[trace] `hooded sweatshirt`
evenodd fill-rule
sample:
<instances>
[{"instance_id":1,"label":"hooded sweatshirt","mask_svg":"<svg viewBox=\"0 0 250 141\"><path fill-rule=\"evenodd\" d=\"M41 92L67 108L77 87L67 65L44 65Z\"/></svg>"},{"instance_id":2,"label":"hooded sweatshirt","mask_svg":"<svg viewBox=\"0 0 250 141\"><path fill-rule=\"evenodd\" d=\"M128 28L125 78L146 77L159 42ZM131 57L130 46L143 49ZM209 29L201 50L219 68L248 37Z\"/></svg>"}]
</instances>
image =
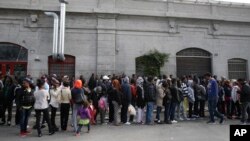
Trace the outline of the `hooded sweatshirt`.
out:
<instances>
[{"instance_id":1,"label":"hooded sweatshirt","mask_svg":"<svg viewBox=\"0 0 250 141\"><path fill-rule=\"evenodd\" d=\"M131 102L132 95L131 94L131 88L129 84L129 78L127 77L125 77L123 81L122 87L121 85L123 95L122 98L122 103L125 104L130 104Z\"/></svg>"},{"instance_id":2,"label":"hooded sweatshirt","mask_svg":"<svg viewBox=\"0 0 250 141\"><path fill-rule=\"evenodd\" d=\"M71 91L72 99L75 104L76 99L78 99L81 94L84 94L84 92L82 88L82 81L80 80L76 80L74 86L74 87Z\"/></svg>"}]
</instances>

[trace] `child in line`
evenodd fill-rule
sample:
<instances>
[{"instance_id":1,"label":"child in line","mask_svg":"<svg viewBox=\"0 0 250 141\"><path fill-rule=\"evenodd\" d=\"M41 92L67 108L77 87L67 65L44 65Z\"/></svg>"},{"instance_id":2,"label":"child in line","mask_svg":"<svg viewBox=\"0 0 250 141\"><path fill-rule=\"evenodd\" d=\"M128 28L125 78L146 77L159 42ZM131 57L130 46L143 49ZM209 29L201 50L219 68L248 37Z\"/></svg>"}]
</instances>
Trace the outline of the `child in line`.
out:
<instances>
[{"instance_id":1,"label":"child in line","mask_svg":"<svg viewBox=\"0 0 250 141\"><path fill-rule=\"evenodd\" d=\"M85 102L83 102L82 106L79 108L77 113L80 118L80 119L78 123L78 127L77 131L76 136L80 136L80 133L83 126L87 126L88 130L87 133L91 132L90 131L90 122L91 116L88 106L89 108L89 104L86 100Z\"/></svg>"}]
</instances>

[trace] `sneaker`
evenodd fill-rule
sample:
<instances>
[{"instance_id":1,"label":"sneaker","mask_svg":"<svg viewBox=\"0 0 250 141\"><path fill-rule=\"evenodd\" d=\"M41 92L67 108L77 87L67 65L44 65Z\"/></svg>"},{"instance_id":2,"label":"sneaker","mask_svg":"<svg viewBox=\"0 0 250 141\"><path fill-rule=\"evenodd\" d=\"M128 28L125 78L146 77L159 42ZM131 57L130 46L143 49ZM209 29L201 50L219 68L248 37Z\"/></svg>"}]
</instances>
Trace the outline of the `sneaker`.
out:
<instances>
[{"instance_id":1,"label":"sneaker","mask_svg":"<svg viewBox=\"0 0 250 141\"><path fill-rule=\"evenodd\" d=\"M209 121L206 123L212 125L216 124L214 121Z\"/></svg>"},{"instance_id":2,"label":"sneaker","mask_svg":"<svg viewBox=\"0 0 250 141\"><path fill-rule=\"evenodd\" d=\"M131 123L130 122L126 122L125 125L131 125Z\"/></svg>"},{"instance_id":3,"label":"sneaker","mask_svg":"<svg viewBox=\"0 0 250 141\"><path fill-rule=\"evenodd\" d=\"M8 126L11 126L11 122L9 120L7 123Z\"/></svg>"},{"instance_id":4,"label":"sneaker","mask_svg":"<svg viewBox=\"0 0 250 141\"><path fill-rule=\"evenodd\" d=\"M219 123L222 124L224 123L224 117L221 118Z\"/></svg>"},{"instance_id":5,"label":"sneaker","mask_svg":"<svg viewBox=\"0 0 250 141\"><path fill-rule=\"evenodd\" d=\"M26 131L25 134L28 134L26 135L31 134L32 134L32 131Z\"/></svg>"},{"instance_id":6,"label":"sneaker","mask_svg":"<svg viewBox=\"0 0 250 141\"><path fill-rule=\"evenodd\" d=\"M245 122L241 122L241 125L247 125L247 123Z\"/></svg>"},{"instance_id":7,"label":"sneaker","mask_svg":"<svg viewBox=\"0 0 250 141\"><path fill-rule=\"evenodd\" d=\"M160 124L161 122L161 120L158 120L157 123Z\"/></svg>"},{"instance_id":8,"label":"sneaker","mask_svg":"<svg viewBox=\"0 0 250 141\"><path fill-rule=\"evenodd\" d=\"M7 122L2 121L1 120L0 125L3 125Z\"/></svg>"},{"instance_id":9,"label":"sneaker","mask_svg":"<svg viewBox=\"0 0 250 141\"><path fill-rule=\"evenodd\" d=\"M50 132L49 135L51 135L55 134L54 130L53 132Z\"/></svg>"},{"instance_id":10,"label":"sneaker","mask_svg":"<svg viewBox=\"0 0 250 141\"><path fill-rule=\"evenodd\" d=\"M43 124L41 125L41 129L45 128L47 126Z\"/></svg>"},{"instance_id":11,"label":"sneaker","mask_svg":"<svg viewBox=\"0 0 250 141\"><path fill-rule=\"evenodd\" d=\"M24 132L21 132L20 135L20 137L26 137L28 135Z\"/></svg>"},{"instance_id":12,"label":"sneaker","mask_svg":"<svg viewBox=\"0 0 250 141\"><path fill-rule=\"evenodd\" d=\"M170 122L174 123L172 124L179 123L175 120L174 120Z\"/></svg>"},{"instance_id":13,"label":"sneaker","mask_svg":"<svg viewBox=\"0 0 250 141\"><path fill-rule=\"evenodd\" d=\"M180 117L179 120L181 121L185 120L184 119Z\"/></svg>"},{"instance_id":14,"label":"sneaker","mask_svg":"<svg viewBox=\"0 0 250 141\"><path fill-rule=\"evenodd\" d=\"M38 133L38 137L42 137L42 136L41 132L39 135Z\"/></svg>"},{"instance_id":15,"label":"sneaker","mask_svg":"<svg viewBox=\"0 0 250 141\"><path fill-rule=\"evenodd\" d=\"M170 121L165 121L165 124L172 124L172 122Z\"/></svg>"}]
</instances>

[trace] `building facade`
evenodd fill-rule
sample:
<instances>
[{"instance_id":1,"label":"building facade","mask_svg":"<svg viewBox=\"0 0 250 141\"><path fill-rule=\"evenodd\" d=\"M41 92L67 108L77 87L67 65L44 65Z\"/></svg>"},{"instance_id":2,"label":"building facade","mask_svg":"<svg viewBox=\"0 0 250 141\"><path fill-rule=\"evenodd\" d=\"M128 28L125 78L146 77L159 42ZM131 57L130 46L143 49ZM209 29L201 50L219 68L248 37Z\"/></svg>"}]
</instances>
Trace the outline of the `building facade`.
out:
<instances>
[{"instance_id":1,"label":"building facade","mask_svg":"<svg viewBox=\"0 0 250 141\"><path fill-rule=\"evenodd\" d=\"M18 0L14 1L4 0L0 0L0 62L1 72L18 75L29 74L35 77L38 77L43 74L48 74L56 73L60 75L66 74L78 76L80 75L89 76L93 73L102 74L120 74L124 73L130 75L136 73L136 58L141 56L152 50L156 49L162 52L171 54L161 72L165 74L171 74L175 76L180 76L184 74L195 74L200 75L205 72L210 71L218 76L224 76L228 78L235 78L242 77L249 78L250 46L250 5L226 3L196 2L184 0L74 0L70 0L67 6L65 40L65 54L66 58L65 62L55 61L52 58L53 18L49 17L44 14L45 11L52 11L60 14L60 4L58 0Z\"/></svg>"}]
</instances>

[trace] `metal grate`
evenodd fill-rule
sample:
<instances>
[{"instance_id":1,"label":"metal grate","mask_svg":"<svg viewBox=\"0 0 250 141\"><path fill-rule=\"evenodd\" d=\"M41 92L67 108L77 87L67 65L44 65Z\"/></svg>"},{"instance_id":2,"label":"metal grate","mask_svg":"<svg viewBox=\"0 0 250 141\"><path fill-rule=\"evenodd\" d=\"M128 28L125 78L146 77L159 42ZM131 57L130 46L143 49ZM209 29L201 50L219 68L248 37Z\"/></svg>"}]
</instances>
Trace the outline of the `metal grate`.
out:
<instances>
[{"instance_id":1,"label":"metal grate","mask_svg":"<svg viewBox=\"0 0 250 141\"><path fill-rule=\"evenodd\" d=\"M228 60L228 69L229 79L237 79L242 78L246 79L247 77L247 61L243 59L237 58L232 59Z\"/></svg>"},{"instance_id":2,"label":"metal grate","mask_svg":"<svg viewBox=\"0 0 250 141\"><path fill-rule=\"evenodd\" d=\"M177 56L180 57L198 57L196 56L201 57L211 57L211 54L208 52L204 50L195 48L188 48L190 49L185 49L177 53Z\"/></svg>"},{"instance_id":3,"label":"metal grate","mask_svg":"<svg viewBox=\"0 0 250 141\"><path fill-rule=\"evenodd\" d=\"M49 56L49 75L54 74L55 74L61 77L65 75L71 76L69 77L75 76L75 58L74 56L66 55L65 56L65 61L61 62L63 61L56 61L52 59L52 56Z\"/></svg>"}]
</instances>

